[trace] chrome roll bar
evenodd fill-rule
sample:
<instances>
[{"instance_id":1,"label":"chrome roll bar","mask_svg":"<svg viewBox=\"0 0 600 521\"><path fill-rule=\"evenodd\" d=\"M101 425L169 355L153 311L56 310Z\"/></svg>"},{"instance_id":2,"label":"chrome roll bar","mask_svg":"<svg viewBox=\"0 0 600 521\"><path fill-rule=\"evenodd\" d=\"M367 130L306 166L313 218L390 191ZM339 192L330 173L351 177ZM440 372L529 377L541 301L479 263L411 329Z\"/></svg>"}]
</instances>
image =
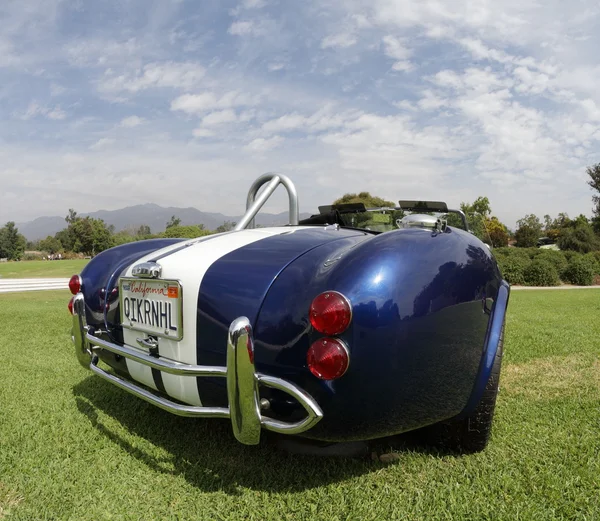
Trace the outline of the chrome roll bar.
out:
<instances>
[{"instance_id":1,"label":"chrome roll bar","mask_svg":"<svg viewBox=\"0 0 600 521\"><path fill-rule=\"evenodd\" d=\"M448 209L448 212L458 214L463 224L465 231L470 232L472 233L469 227L467 218L465 214L462 210Z\"/></svg>"},{"instance_id":2,"label":"chrome roll bar","mask_svg":"<svg viewBox=\"0 0 600 521\"><path fill-rule=\"evenodd\" d=\"M240 221L233 230L238 231L247 228L255 228L255 223L254 219L256 215L276 189L281 184L285 187L288 193L289 203L289 225L298 225L299 221L299 205L297 192L294 183L286 176L282 174L270 173L266 173L254 181L248 193L246 207L246 212ZM266 188L258 195L259 189L266 184Z\"/></svg>"},{"instance_id":3,"label":"chrome roll bar","mask_svg":"<svg viewBox=\"0 0 600 521\"><path fill-rule=\"evenodd\" d=\"M85 301L82 293L78 293L73 300L73 321L72 338L79 363L101 378L126 391L162 409L174 414L187 417L230 418L234 435L242 444L253 445L259 443L262 428L283 434L298 434L310 429L323 418L322 410L316 401L301 388L286 380L256 372L254 362L254 342L251 324L246 316L237 318L230 325L227 340L226 366L205 366L180 363L169 359L152 356L137 348L113 343L98 337L87 324L85 312ZM160 396L136 383L106 371L99 364L99 351L109 351L137 363L171 374L187 377L226 377L228 407L193 406L176 402L164 396ZM261 414L259 386L277 389L296 399L306 412L306 417L294 422L283 421Z\"/></svg>"}]
</instances>

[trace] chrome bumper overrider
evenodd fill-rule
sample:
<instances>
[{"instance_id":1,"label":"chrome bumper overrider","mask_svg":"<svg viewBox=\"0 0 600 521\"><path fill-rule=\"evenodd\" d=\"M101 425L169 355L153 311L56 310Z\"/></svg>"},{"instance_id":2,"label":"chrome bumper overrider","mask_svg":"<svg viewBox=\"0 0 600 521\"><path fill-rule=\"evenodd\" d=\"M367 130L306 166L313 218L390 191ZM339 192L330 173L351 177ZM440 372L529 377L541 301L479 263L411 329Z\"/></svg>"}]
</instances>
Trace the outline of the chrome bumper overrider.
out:
<instances>
[{"instance_id":1,"label":"chrome bumper overrider","mask_svg":"<svg viewBox=\"0 0 600 521\"><path fill-rule=\"evenodd\" d=\"M231 323L228 334L226 367L190 365L151 356L138 349L112 343L95 336L86 321L84 296L80 293L74 297L72 337L79 362L94 373L120 388L165 410L178 415L191 417L230 418L235 437L242 443L251 445L259 443L261 428L284 434L297 434L308 430L321 420L323 413L319 406L311 396L295 385L285 380L255 372L254 362L254 344L251 325L246 317L240 317ZM110 373L98 366L97 350L107 350L144 365L171 374L192 377L226 377L229 407L211 407L183 405L157 395L132 382ZM278 389L295 398L306 410L307 415L303 420L293 423L277 420L261 414L259 400L259 385Z\"/></svg>"}]
</instances>

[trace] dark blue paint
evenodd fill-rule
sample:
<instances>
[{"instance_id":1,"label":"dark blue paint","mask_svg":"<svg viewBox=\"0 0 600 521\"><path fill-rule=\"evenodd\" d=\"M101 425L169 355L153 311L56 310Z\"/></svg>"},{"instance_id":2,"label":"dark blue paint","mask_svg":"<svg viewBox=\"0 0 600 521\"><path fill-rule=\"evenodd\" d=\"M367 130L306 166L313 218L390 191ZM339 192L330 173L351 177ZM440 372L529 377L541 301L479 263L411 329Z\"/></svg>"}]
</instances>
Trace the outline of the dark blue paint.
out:
<instances>
[{"instance_id":1,"label":"dark blue paint","mask_svg":"<svg viewBox=\"0 0 600 521\"><path fill-rule=\"evenodd\" d=\"M488 248L471 234L450 227L444 234L410 228L373 236L356 230L327 231L319 227L267 238L234 251L213 264L204 277L198 297L198 364L224 365L228 325L239 316L247 316L253 323L256 347L255 360L258 371L288 379L309 392L324 410L324 419L305 436L327 440L367 439L403 432L470 412L476 406L489 377L506 309L509 291ZM307 368L305 357L310 344L320 337L308 322L308 307L313 297L325 290L338 290L351 299L354 321L341 337L349 346L351 361L347 372L341 379L328 383L315 378ZM110 250L93 259L81 274L90 311L101 311L99 289L114 287L122 270L150 251L172 244L177 240L137 242ZM292 400L278 391L261 390L272 402L271 415L289 421L303 416L303 410ZM199 391L205 405L226 405L224 379L198 378ZM491 313L483 306L487 298L492 302Z\"/></svg>"},{"instance_id":2,"label":"dark blue paint","mask_svg":"<svg viewBox=\"0 0 600 521\"><path fill-rule=\"evenodd\" d=\"M507 282L502 281L497 297L492 310L485 342L485 346L478 373L471 396L465 409L461 412L461 416L469 415L476 407L482 396L490 377L498 347L501 334L505 319L510 293L510 288Z\"/></svg>"},{"instance_id":3,"label":"dark blue paint","mask_svg":"<svg viewBox=\"0 0 600 521\"><path fill-rule=\"evenodd\" d=\"M316 398L324 411L324 418L307 436L329 440L360 439L383 436L413 429L456 416L467 405L478 377L489 318L483 309L484 298L496 299L502 281L495 262L487 248L471 234L450 228L447 233L435 234L422 230L402 230L379 235L349 250L334 265L326 266L320 247L299 258L280 274L269 290L255 328L257 370L284 377L296 383ZM349 297L353 306L353 323L341 337L348 344L351 355L350 367L344 377L332 382L324 382L314 378L306 366L305 357L309 345L320 337L309 325L307 310L313 297L324 290L337 290ZM300 411L290 403L273 407L283 414L297 415Z\"/></svg>"},{"instance_id":4,"label":"dark blue paint","mask_svg":"<svg viewBox=\"0 0 600 521\"><path fill-rule=\"evenodd\" d=\"M268 237L238 249L219 259L209 268L204 276L199 290L198 303L197 338L198 364L207 365L226 365L226 345L229 326L235 318L246 315L254 326L262 303L271 284L290 263L299 257L322 245L343 243L351 244L373 237L361 231L339 230L326 230L319 227L312 230L297 230L289 233ZM209 405L220 403L225 399L223 379L198 378L199 391L204 404ZM280 311L284 310L285 302L280 302ZM296 294L300 294L303 288L296 288Z\"/></svg>"}]
</instances>

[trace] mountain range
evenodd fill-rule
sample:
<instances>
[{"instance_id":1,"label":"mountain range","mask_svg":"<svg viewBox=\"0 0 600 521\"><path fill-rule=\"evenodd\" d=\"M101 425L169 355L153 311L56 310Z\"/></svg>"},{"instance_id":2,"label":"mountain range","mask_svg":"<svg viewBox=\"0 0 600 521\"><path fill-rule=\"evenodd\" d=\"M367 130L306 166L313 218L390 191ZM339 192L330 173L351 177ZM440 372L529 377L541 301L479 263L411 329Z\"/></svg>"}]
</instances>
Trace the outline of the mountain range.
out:
<instances>
[{"instance_id":1,"label":"mountain range","mask_svg":"<svg viewBox=\"0 0 600 521\"><path fill-rule=\"evenodd\" d=\"M153 233L164 231L167 222L174 216L181 219L181 225L192 225L203 224L206 229L213 230L227 221L236 222L240 220L242 216L229 216L219 213L203 212L195 208L162 207L152 203L148 203L110 211L106 210L79 214L83 217L88 216L104 220L107 225L113 225L116 231L138 228L142 225L148 225ZM67 226L64 217L54 216L44 216L27 222L17 223L18 230L29 240L37 240L52 236ZM259 213L255 220L257 225L266 226L282 225L288 223L288 211L277 214ZM300 213L300 219L311 216L307 213Z\"/></svg>"}]
</instances>

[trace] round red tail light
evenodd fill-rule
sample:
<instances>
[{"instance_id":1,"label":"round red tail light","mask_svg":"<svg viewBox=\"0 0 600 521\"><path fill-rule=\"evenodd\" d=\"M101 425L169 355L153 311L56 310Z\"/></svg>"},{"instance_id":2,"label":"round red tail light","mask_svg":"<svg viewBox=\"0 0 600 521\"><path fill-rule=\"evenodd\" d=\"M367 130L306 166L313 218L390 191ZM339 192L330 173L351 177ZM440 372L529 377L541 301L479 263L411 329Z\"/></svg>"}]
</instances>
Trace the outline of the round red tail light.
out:
<instances>
[{"instance_id":1,"label":"round red tail light","mask_svg":"<svg viewBox=\"0 0 600 521\"><path fill-rule=\"evenodd\" d=\"M68 303L68 309L70 314L73 315L73 307L74 297L71 297L71 298Z\"/></svg>"},{"instance_id":2,"label":"round red tail light","mask_svg":"<svg viewBox=\"0 0 600 521\"><path fill-rule=\"evenodd\" d=\"M76 274L71 277L68 284L69 289L72 294L75 295L80 292L82 284L82 280L80 276Z\"/></svg>"},{"instance_id":3,"label":"round red tail light","mask_svg":"<svg viewBox=\"0 0 600 521\"><path fill-rule=\"evenodd\" d=\"M319 332L328 335L337 335L345 331L351 322L352 314L352 310L350 302L345 296L338 292L334 291L327 291L319 295L312 301L309 312L310 321L313 327Z\"/></svg>"},{"instance_id":4,"label":"round red tail light","mask_svg":"<svg viewBox=\"0 0 600 521\"><path fill-rule=\"evenodd\" d=\"M342 376L347 370L349 363L349 353L344 343L340 340L336 338L322 338L313 343L309 349L307 355L307 364L312 374L317 377L324 380L333 380Z\"/></svg>"}]
</instances>

